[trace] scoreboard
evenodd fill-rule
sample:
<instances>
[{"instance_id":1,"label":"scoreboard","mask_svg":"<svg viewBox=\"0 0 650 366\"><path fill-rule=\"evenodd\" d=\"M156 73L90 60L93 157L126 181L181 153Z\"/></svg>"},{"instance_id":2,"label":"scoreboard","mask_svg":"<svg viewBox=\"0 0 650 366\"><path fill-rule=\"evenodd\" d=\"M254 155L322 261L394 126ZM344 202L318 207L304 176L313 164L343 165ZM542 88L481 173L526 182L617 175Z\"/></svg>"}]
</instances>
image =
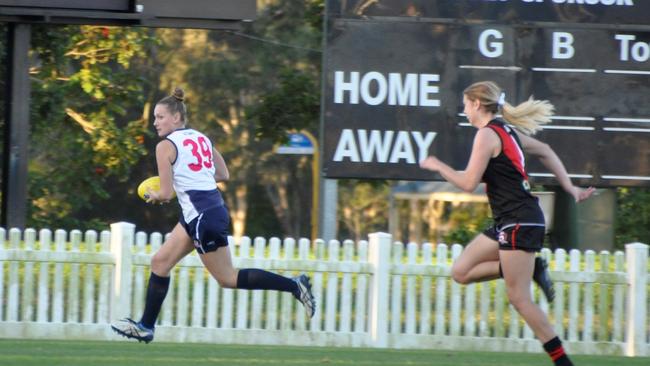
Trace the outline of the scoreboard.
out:
<instances>
[{"instance_id":1,"label":"scoreboard","mask_svg":"<svg viewBox=\"0 0 650 366\"><path fill-rule=\"evenodd\" d=\"M476 81L493 80L503 88L509 103L515 105L532 97L550 101L556 109L554 118L535 137L549 144L561 158L574 182L581 185L610 186L650 186L650 1L628 0L389 0L373 1L329 0L327 4L327 25L324 61L323 154L323 172L327 178L374 178L411 180L440 179L439 175L419 169L418 162L431 153L460 171L466 167L475 131L462 113L462 90ZM535 158L527 159L527 170L535 182L551 184L556 180Z\"/></svg>"}]
</instances>

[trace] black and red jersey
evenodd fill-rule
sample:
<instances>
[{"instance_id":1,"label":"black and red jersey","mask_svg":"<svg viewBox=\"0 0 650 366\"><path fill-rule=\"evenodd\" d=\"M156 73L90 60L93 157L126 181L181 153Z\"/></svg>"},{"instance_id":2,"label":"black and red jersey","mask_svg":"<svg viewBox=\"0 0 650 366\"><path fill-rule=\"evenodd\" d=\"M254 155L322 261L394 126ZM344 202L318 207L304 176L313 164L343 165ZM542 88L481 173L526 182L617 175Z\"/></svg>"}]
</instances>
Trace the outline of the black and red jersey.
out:
<instances>
[{"instance_id":1,"label":"black and red jersey","mask_svg":"<svg viewBox=\"0 0 650 366\"><path fill-rule=\"evenodd\" d=\"M542 210L539 206L537 198L530 193L530 187L525 169L525 161L521 143L514 129L499 119L492 119L485 128L491 128L499 137L501 141L501 151L498 156L491 158L481 180L486 183L486 189L489 202L496 225L500 227L510 224L535 225L544 225L544 218Z\"/></svg>"}]
</instances>

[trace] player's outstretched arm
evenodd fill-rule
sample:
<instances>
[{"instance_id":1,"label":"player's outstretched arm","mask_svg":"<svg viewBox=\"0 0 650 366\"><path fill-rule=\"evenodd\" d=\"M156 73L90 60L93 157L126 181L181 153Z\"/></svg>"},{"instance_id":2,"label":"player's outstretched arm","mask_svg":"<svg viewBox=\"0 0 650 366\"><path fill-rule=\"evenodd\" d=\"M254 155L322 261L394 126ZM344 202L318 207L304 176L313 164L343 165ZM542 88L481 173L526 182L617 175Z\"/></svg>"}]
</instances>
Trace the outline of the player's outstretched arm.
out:
<instances>
[{"instance_id":1,"label":"player's outstretched arm","mask_svg":"<svg viewBox=\"0 0 650 366\"><path fill-rule=\"evenodd\" d=\"M573 196L576 202L582 201L590 197L594 193L595 188L591 187L584 189L573 185L564 165L557 155L549 145L531 137L523 134L519 134L519 137L525 152L538 157L540 161L556 178L564 190Z\"/></svg>"},{"instance_id":2,"label":"player's outstretched arm","mask_svg":"<svg viewBox=\"0 0 650 366\"><path fill-rule=\"evenodd\" d=\"M475 137L470 158L465 171L457 171L434 156L430 156L420 162L420 167L429 170L439 172L443 178L457 187L467 192L473 192L479 184L487 166L490 158L499 147L500 142L495 132L488 128L482 128L477 133Z\"/></svg>"}]
</instances>

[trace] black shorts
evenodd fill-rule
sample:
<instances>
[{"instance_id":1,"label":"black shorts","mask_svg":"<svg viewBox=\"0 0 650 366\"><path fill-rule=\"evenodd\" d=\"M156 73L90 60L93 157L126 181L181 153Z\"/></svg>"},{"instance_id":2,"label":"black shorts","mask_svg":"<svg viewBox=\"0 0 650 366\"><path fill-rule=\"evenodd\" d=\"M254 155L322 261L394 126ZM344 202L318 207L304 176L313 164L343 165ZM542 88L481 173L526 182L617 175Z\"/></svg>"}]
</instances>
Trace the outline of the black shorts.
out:
<instances>
[{"instance_id":1,"label":"black shorts","mask_svg":"<svg viewBox=\"0 0 650 366\"><path fill-rule=\"evenodd\" d=\"M493 225L484 231L483 234L498 242L500 250L521 250L529 252L539 252L543 246L545 231L545 226L538 224L509 224L501 227Z\"/></svg>"},{"instance_id":2,"label":"black shorts","mask_svg":"<svg viewBox=\"0 0 650 366\"><path fill-rule=\"evenodd\" d=\"M204 254L208 252L214 251L221 247L228 245L228 240L230 220L229 213L226 207L222 206L212 208L200 213L198 216L188 223L181 217L180 222L192 240L196 249L199 254Z\"/></svg>"}]
</instances>

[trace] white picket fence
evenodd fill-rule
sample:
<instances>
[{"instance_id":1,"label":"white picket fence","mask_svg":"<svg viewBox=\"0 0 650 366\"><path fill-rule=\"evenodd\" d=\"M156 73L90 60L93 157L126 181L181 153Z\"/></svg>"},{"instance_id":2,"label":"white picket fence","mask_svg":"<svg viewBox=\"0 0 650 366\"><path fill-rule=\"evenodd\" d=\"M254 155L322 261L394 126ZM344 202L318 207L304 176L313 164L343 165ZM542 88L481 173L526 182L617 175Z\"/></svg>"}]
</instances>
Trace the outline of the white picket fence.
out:
<instances>
[{"instance_id":1,"label":"white picket fence","mask_svg":"<svg viewBox=\"0 0 650 366\"><path fill-rule=\"evenodd\" d=\"M462 252L462 246L393 243L389 234L375 233L366 241L331 242L270 238L243 238L232 247L235 265L240 268L256 267L293 275L302 271L310 273L318 308L312 320L307 318L301 305L288 293L223 289L208 274L195 254L186 257L172 274L172 283L156 329L156 341L294 345L542 352L540 344L507 301L502 280L462 286L450 280L450 264ZM20 230L0 231L0 338L118 340L108 327L111 320L126 316L139 317L142 311L151 254L159 248L163 240L162 234L135 233L134 224L117 223L102 233L55 230L53 239L51 230ZM548 314L571 353L641 356L650 355L648 245L635 243L626 245L626 252L556 251L543 250L542 255L550 260L557 293L555 302L550 306L535 288L533 294Z\"/></svg>"}]
</instances>

